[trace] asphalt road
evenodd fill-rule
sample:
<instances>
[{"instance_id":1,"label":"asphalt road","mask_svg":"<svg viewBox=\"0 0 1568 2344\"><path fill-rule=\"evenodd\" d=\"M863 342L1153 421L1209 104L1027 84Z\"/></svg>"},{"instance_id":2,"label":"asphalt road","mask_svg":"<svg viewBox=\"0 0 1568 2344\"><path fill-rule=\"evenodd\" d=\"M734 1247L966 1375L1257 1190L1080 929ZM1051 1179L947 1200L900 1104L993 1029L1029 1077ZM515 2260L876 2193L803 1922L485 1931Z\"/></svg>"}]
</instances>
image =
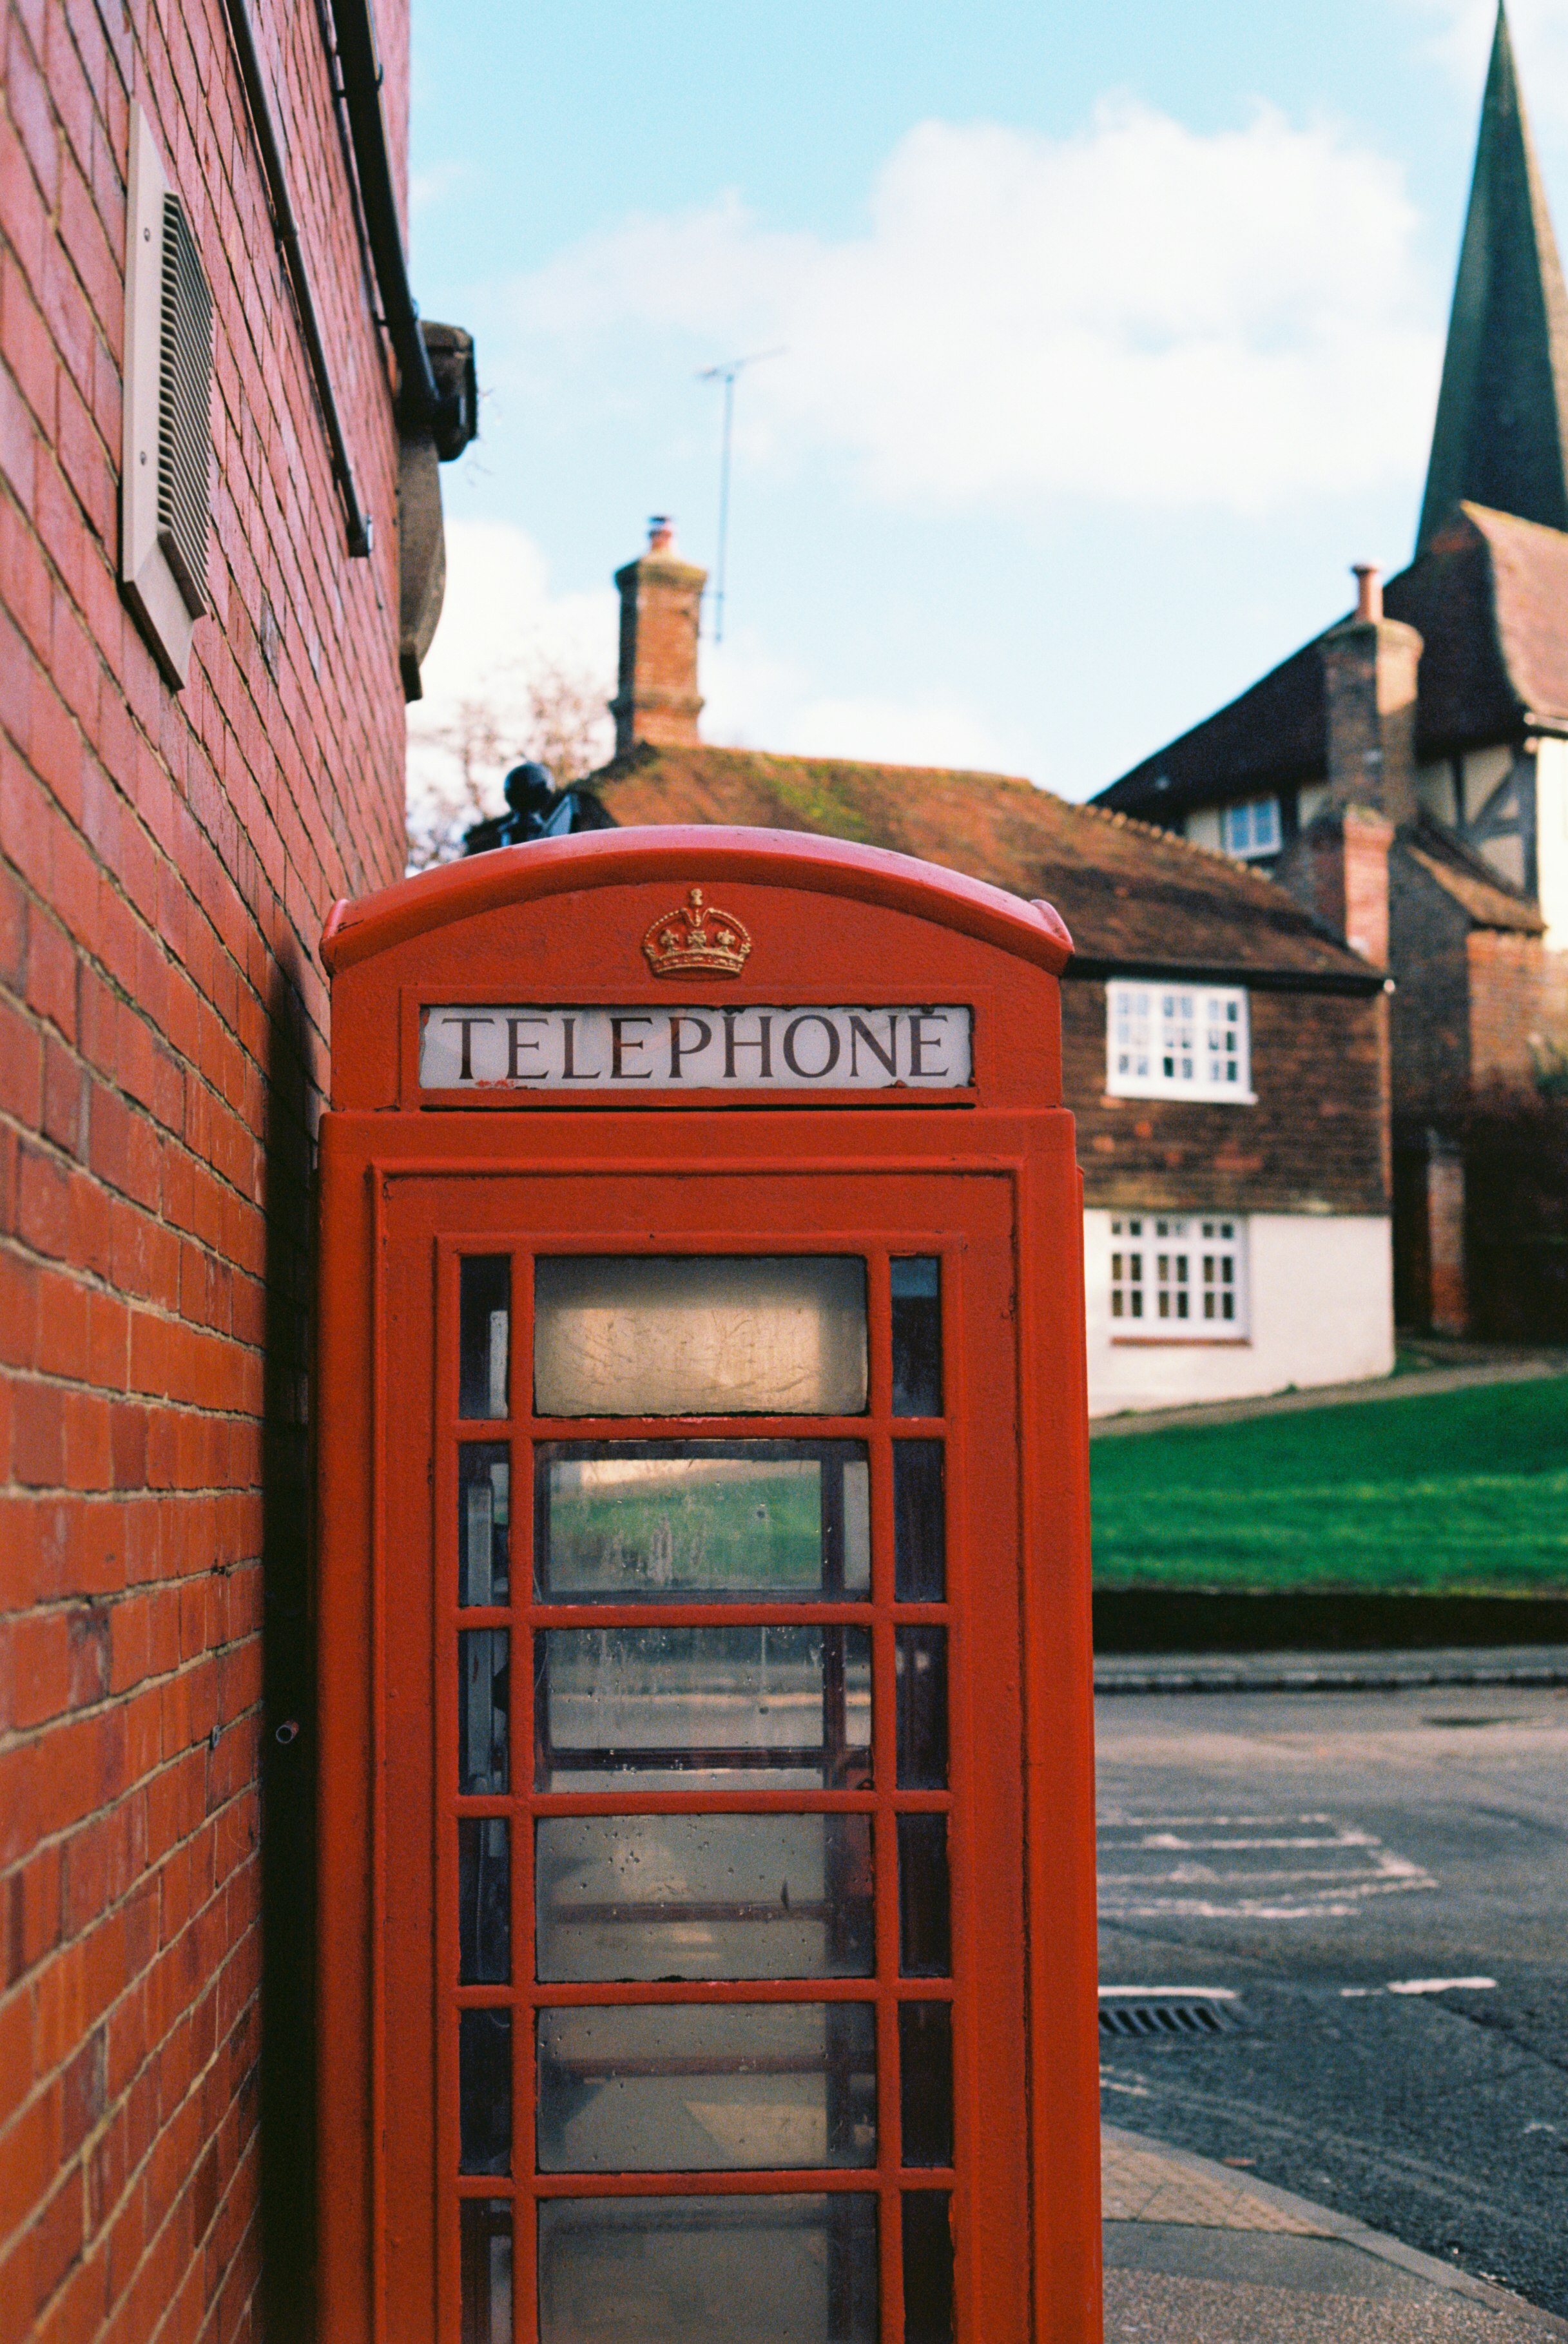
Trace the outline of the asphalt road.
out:
<instances>
[{"instance_id":1,"label":"asphalt road","mask_svg":"<svg viewBox=\"0 0 1568 2344\"><path fill-rule=\"evenodd\" d=\"M1098 1702L1102 1984L1228 1987L1239 1993L1244 2028L1202 2040L1102 2040L1103 2112L1108 2121L1225 2161L1349 2214L1568 2318L1568 1691L1459 1688L1391 1693L1113 1695Z\"/></svg>"}]
</instances>

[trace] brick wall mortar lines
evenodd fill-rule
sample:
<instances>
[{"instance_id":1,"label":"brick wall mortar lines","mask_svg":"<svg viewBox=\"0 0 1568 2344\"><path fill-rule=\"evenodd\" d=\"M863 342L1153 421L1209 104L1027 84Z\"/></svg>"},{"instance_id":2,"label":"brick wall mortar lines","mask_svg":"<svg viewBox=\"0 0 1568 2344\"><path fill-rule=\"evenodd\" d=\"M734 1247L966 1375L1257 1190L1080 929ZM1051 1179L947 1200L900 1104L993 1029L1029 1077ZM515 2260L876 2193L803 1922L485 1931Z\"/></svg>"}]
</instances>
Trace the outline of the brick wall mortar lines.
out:
<instances>
[{"instance_id":1,"label":"brick wall mortar lines","mask_svg":"<svg viewBox=\"0 0 1568 2344\"><path fill-rule=\"evenodd\" d=\"M377 520L376 560L353 566L218 0L123 15L113 2L5 0L0 151L0 2297L37 2339L251 2337L258 2319L258 1757L262 1726L263 1413L298 1461L307 1278L309 1147L327 1063L327 993L313 947L331 897L384 883L401 867L401 710L396 678L395 437L318 21L251 0L288 128L292 182L360 492ZM213 619L200 624L187 691L171 698L116 587L126 157L132 88L145 103L207 268L215 299ZM395 4L378 6L394 145L401 152L407 29Z\"/></svg>"},{"instance_id":2,"label":"brick wall mortar lines","mask_svg":"<svg viewBox=\"0 0 1568 2344\"><path fill-rule=\"evenodd\" d=\"M1255 1105L1107 1096L1107 990L1103 983L1068 980L1063 986L1064 1093L1075 1110L1087 1207L1097 1208L1380 1214L1387 1211L1381 998L1256 991L1249 995L1250 1054Z\"/></svg>"}]
</instances>

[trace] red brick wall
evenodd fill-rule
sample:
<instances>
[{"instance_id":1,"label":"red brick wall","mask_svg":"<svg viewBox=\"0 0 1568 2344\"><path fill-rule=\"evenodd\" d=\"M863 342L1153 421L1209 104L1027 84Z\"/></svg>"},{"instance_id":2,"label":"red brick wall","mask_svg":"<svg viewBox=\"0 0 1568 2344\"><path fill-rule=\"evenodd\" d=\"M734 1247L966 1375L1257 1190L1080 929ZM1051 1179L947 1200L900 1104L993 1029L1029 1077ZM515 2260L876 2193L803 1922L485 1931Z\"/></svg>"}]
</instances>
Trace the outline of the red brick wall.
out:
<instances>
[{"instance_id":1,"label":"red brick wall","mask_svg":"<svg viewBox=\"0 0 1568 2344\"><path fill-rule=\"evenodd\" d=\"M1478 929L1466 939L1470 992L1470 1032L1472 1078L1477 1087L1533 1088L1538 1059L1568 1052L1568 953L1548 950L1539 937Z\"/></svg>"},{"instance_id":2,"label":"red brick wall","mask_svg":"<svg viewBox=\"0 0 1568 2344\"><path fill-rule=\"evenodd\" d=\"M329 354L378 551L351 563L218 0L159 0L127 15L113 0L4 0L5 86L0 100L0 2327L7 2339L227 2339L258 2332L261 2096L298 2116L261 2057L263 1674L278 1710L304 1702L304 1409L310 1127L324 1077L327 1000L313 947L330 899L391 878L402 864L402 718L396 655L395 444L315 10L250 0L283 123ZM216 300L213 617L198 624L188 686L171 695L116 590L125 187L129 96L141 97L196 234ZM269 1825L304 1832L309 1734L285 1753L268 1722ZM382 0L388 108L400 140L407 35L403 0ZM280 2008L301 2008L298 1927L270 1959Z\"/></svg>"},{"instance_id":3,"label":"red brick wall","mask_svg":"<svg viewBox=\"0 0 1568 2344\"><path fill-rule=\"evenodd\" d=\"M1249 999L1254 1106L1108 1096L1106 1093L1106 986L1069 978L1062 987L1065 1098L1077 1118L1086 1204L1093 1207L1212 1208L1230 1211L1381 1213L1388 1209L1382 998L1253 991Z\"/></svg>"}]
</instances>

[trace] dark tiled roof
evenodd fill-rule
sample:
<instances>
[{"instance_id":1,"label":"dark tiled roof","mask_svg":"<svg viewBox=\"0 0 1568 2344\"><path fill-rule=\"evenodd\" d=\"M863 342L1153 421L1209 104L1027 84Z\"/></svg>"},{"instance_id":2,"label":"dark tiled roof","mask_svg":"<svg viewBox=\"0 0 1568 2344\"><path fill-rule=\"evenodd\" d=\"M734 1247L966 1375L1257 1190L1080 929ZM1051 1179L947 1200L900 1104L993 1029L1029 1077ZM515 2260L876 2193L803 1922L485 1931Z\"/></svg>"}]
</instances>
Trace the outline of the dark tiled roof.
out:
<instances>
[{"instance_id":1,"label":"dark tiled roof","mask_svg":"<svg viewBox=\"0 0 1568 2344\"><path fill-rule=\"evenodd\" d=\"M1401 835L1400 850L1405 852L1467 913L1476 926L1540 935L1546 925L1536 904L1509 885L1454 833L1423 812L1418 822Z\"/></svg>"},{"instance_id":2,"label":"dark tiled roof","mask_svg":"<svg viewBox=\"0 0 1568 2344\"><path fill-rule=\"evenodd\" d=\"M1374 987L1381 978L1271 883L1235 862L1119 815L1073 804L1015 777L698 747L641 751L592 776L592 788L619 823L726 823L810 832L889 848L990 883L1027 898L1044 897L1062 914L1074 938L1078 975L1117 968L1239 974L1309 985Z\"/></svg>"},{"instance_id":3,"label":"dark tiled roof","mask_svg":"<svg viewBox=\"0 0 1568 2344\"><path fill-rule=\"evenodd\" d=\"M1568 730L1568 534L1466 503L1411 565L1388 582L1384 599L1387 615L1416 626L1425 643L1418 675L1418 753L1425 758L1482 743L1519 737L1533 724ZM1095 802L1159 821L1192 806L1320 779L1326 771L1326 710L1319 636L1240 696L1111 784Z\"/></svg>"},{"instance_id":4,"label":"dark tiled roof","mask_svg":"<svg viewBox=\"0 0 1568 2344\"><path fill-rule=\"evenodd\" d=\"M1568 727L1568 534L1474 505L1464 507L1465 516L1486 541L1491 571L1496 636L1510 685L1522 717L1553 728Z\"/></svg>"}]
</instances>

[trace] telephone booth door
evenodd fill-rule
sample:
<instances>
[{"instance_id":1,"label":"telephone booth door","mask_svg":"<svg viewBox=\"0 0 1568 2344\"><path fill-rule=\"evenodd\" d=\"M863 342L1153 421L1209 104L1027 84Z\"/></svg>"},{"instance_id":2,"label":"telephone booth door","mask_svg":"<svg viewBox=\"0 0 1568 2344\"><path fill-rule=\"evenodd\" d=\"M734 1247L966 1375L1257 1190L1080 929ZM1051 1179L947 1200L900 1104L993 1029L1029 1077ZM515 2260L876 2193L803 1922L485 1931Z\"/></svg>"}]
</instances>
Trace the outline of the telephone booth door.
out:
<instances>
[{"instance_id":1,"label":"telephone booth door","mask_svg":"<svg viewBox=\"0 0 1568 2344\"><path fill-rule=\"evenodd\" d=\"M1026 2016L1015 1184L995 1172L797 1167L758 1175L693 1165L595 1174L586 1228L581 1184L479 1168L388 1181L381 1226L385 1615L378 1940L383 2334L423 2344L1021 2344L1030 2331Z\"/></svg>"}]
</instances>

